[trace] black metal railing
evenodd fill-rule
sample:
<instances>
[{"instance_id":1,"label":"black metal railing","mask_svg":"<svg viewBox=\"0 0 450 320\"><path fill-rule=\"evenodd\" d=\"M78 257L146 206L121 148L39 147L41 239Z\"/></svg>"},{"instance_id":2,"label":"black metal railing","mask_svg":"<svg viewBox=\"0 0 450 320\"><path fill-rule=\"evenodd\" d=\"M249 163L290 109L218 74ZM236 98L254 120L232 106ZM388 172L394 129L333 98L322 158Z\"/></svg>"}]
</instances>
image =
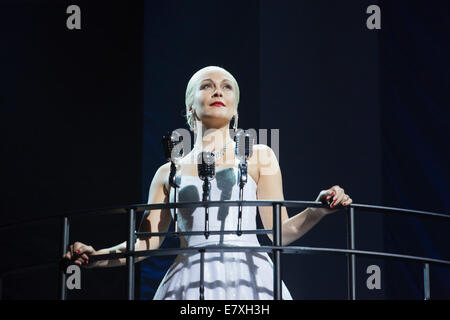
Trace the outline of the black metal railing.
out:
<instances>
[{"instance_id":1,"label":"black metal railing","mask_svg":"<svg viewBox=\"0 0 450 320\"><path fill-rule=\"evenodd\" d=\"M91 263L96 261L126 258L128 276L127 287L127 296L129 300L134 300L135 284L135 258L140 257L146 257L177 254L189 252L199 252L201 256L200 293L200 297L204 298L204 278L202 272L204 268L204 252L234 252L239 251L262 252L273 252L273 262L274 270L273 278L274 300L282 300L281 258L281 254L292 254L319 253L347 255L348 277L348 299L356 300L356 255L363 256L421 262L423 266L424 300L431 299L429 269L430 264L450 266L450 260L444 260L408 255L373 251L355 250L355 228L354 217L356 209L373 212L388 214L402 214L443 219L450 222L450 215L430 212L397 208L357 204L352 204L342 208L347 213L347 249L289 246L281 246L282 225L281 220L281 207L329 207L319 202L301 201L259 200L248 201L228 201L188 202L149 204L144 204L80 211L57 216L47 217L46 219L62 219L61 250L61 257L69 250L69 235L70 219L79 216L93 214L128 214L128 238L126 252L97 255L92 255L89 259ZM203 235L205 231L169 232L135 232L136 213L158 209L210 207L229 207L240 206L273 206L273 225L272 230L242 230L242 234L265 234L272 233L273 239L273 246L213 246L147 250L135 251L135 241L138 236L165 236L178 237L182 235ZM59 276L59 298L63 300L67 299L66 275L65 268L61 268ZM18 225L44 219L35 219L1 226L0 229L14 227ZM218 231L210 230L209 234L237 234L238 230L228 230ZM17 268L2 274L0 281L1 288L1 278L10 273L22 270ZM26 266L26 269L43 267L51 264Z\"/></svg>"}]
</instances>

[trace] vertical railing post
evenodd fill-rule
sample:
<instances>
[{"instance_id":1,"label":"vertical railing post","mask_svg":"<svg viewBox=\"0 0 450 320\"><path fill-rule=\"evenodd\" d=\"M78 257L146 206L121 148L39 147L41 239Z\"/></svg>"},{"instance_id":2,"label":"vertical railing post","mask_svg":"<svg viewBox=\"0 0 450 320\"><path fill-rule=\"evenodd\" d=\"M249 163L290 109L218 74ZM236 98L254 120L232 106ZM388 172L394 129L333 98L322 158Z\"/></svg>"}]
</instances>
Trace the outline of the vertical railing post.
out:
<instances>
[{"instance_id":1,"label":"vertical railing post","mask_svg":"<svg viewBox=\"0 0 450 320\"><path fill-rule=\"evenodd\" d=\"M424 270L424 300L430 300L430 278L429 263L426 263L425 262L423 272Z\"/></svg>"},{"instance_id":2,"label":"vertical railing post","mask_svg":"<svg viewBox=\"0 0 450 320\"><path fill-rule=\"evenodd\" d=\"M199 250L200 254L200 288L199 286L200 293L200 300L205 300L204 293L205 289L204 288L204 268L205 260L205 249L201 249Z\"/></svg>"},{"instance_id":3,"label":"vertical railing post","mask_svg":"<svg viewBox=\"0 0 450 320\"><path fill-rule=\"evenodd\" d=\"M356 263L355 258L356 260L355 254L347 254L348 278L348 300L356 300L356 288L355 284L356 280ZM347 209L347 248L355 251L355 241L354 218L354 209L355 208L351 207Z\"/></svg>"},{"instance_id":4,"label":"vertical railing post","mask_svg":"<svg viewBox=\"0 0 450 320\"><path fill-rule=\"evenodd\" d=\"M273 249L274 267L274 300L282 300L282 290L281 267L281 250L277 249ZM281 246L282 242L281 241L282 230L281 229L281 203L273 203L273 227L272 231L273 239L273 246Z\"/></svg>"},{"instance_id":5,"label":"vertical railing post","mask_svg":"<svg viewBox=\"0 0 450 320\"><path fill-rule=\"evenodd\" d=\"M60 251L60 257L62 258L66 253L69 249L69 228L70 226L68 217L63 217L62 224L61 240ZM59 269L59 290L58 294L60 300L66 300L67 298L66 275L66 269L67 268L63 267Z\"/></svg>"},{"instance_id":6,"label":"vertical railing post","mask_svg":"<svg viewBox=\"0 0 450 320\"><path fill-rule=\"evenodd\" d=\"M128 254L126 258L126 262L128 271L128 280L127 284L128 294L128 300L134 300L135 284L135 258L134 254L135 246L135 224L136 218L135 209L131 208L128 214L128 231L127 252Z\"/></svg>"}]
</instances>

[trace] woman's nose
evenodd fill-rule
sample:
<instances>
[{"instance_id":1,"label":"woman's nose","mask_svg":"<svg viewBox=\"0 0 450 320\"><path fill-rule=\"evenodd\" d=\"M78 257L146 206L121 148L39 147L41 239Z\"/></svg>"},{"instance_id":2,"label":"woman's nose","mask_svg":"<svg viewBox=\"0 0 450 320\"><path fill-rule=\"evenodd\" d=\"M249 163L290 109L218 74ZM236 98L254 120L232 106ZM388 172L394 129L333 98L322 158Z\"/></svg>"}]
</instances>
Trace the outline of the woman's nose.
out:
<instances>
[{"instance_id":1,"label":"woman's nose","mask_svg":"<svg viewBox=\"0 0 450 320\"><path fill-rule=\"evenodd\" d=\"M219 96L223 96L223 94L220 88L219 88L215 90L213 94L213 97Z\"/></svg>"}]
</instances>

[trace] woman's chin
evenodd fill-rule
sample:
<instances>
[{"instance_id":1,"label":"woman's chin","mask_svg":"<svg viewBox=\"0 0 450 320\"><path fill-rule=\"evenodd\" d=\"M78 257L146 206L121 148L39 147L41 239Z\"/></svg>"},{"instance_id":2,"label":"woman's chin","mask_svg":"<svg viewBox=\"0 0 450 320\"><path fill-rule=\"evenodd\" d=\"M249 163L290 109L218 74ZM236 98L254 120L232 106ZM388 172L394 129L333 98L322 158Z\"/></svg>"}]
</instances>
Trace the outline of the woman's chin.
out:
<instances>
[{"instance_id":1,"label":"woman's chin","mask_svg":"<svg viewBox=\"0 0 450 320\"><path fill-rule=\"evenodd\" d=\"M212 117L208 119L204 119L202 122L204 127L205 127L209 129L218 129L223 128L223 127L228 125L229 123L229 122L228 118L215 118Z\"/></svg>"}]
</instances>

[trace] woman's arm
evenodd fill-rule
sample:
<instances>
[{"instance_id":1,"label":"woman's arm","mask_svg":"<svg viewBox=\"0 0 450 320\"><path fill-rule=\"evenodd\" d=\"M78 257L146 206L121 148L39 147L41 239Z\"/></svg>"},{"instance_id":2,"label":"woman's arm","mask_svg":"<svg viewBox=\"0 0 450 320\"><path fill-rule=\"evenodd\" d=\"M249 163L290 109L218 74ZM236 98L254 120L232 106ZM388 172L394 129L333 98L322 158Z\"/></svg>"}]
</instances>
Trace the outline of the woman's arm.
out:
<instances>
[{"instance_id":1,"label":"woman's arm","mask_svg":"<svg viewBox=\"0 0 450 320\"><path fill-rule=\"evenodd\" d=\"M258 166L259 175L257 191L257 196L258 200L284 200L281 171L276 157L273 151L270 147L263 145L259 145L255 149L257 157L256 162ZM337 210L324 209L320 208L308 208L289 218L285 206L281 208L282 229L282 245L288 245L301 237L310 230L326 215ZM265 229L272 229L273 222L272 213L272 207L258 207L263 225ZM328 190L323 190L316 201L322 200L327 200L335 194ZM334 202L336 205L346 198L342 188L342 195L339 191ZM351 204L351 199L348 198L346 205ZM272 235L268 234L269 237L272 241Z\"/></svg>"},{"instance_id":2,"label":"woman's arm","mask_svg":"<svg viewBox=\"0 0 450 320\"><path fill-rule=\"evenodd\" d=\"M89 255L99 255L104 254L125 252L127 247L127 241L124 242L112 247L99 250L95 250L90 246L77 242L71 247L70 255L65 254L70 260L70 256L76 256L79 258L74 262L79 265L83 265L89 268L100 267L111 267L122 266L126 264L126 258L122 258L113 260L100 260L89 265ZM159 209L157 210L152 210L143 218L138 232L167 232L172 218L169 209ZM161 203L168 202L168 191L164 183L168 176L170 168L170 162L160 167L155 174L152 181L149 192L148 203ZM153 236L151 237L142 237L136 240L135 247L135 251L151 250L158 249L164 240L164 236ZM134 262L140 262L147 257L137 257Z\"/></svg>"}]
</instances>

